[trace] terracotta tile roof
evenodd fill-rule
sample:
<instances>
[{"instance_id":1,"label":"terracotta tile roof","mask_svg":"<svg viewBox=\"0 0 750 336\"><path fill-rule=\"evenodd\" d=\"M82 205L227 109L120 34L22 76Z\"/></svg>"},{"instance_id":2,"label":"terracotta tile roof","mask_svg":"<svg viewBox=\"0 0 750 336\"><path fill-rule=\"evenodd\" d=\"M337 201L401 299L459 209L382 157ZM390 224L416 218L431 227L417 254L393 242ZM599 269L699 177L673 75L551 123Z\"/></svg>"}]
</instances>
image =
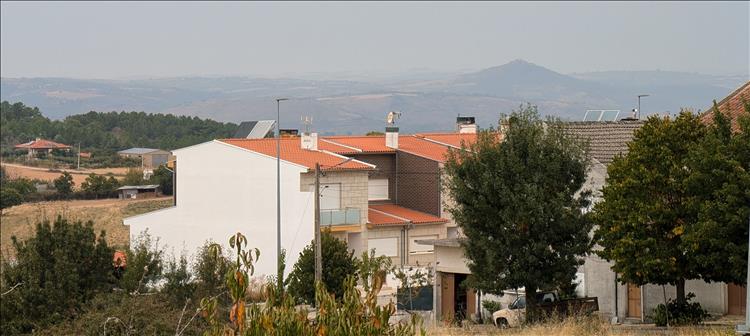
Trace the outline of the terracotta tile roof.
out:
<instances>
[{"instance_id":1,"label":"terracotta tile roof","mask_svg":"<svg viewBox=\"0 0 750 336\"><path fill-rule=\"evenodd\" d=\"M395 153L395 149L385 146L385 135L380 135L378 136L330 136L324 137L322 142L330 144L337 147L330 147L338 150L330 150L340 154L348 154L367 153L371 154L382 153Z\"/></svg>"},{"instance_id":2,"label":"terracotta tile roof","mask_svg":"<svg viewBox=\"0 0 750 336\"><path fill-rule=\"evenodd\" d=\"M409 221L415 224L422 224L445 223L449 220L393 204L380 204L378 205L370 205L368 212L368 224L376 226L387 225L404 225Z\"/></svg>"},{"instance_id":3,"label":"terracotta tile roof","mask_svg":"<svg viewBox=\"0 0 750 336\"><path fill-rule=\"evenodd\" d=\"M452 147L444 145L418 137L418 136L407 135L405 136L400 136L398 146L400 151L405 152L439 162L445 162L447 153Z\"/></svg>"},{"instance_id":4,"label":"terracotta tile roof","mask_svg":"<svg viewBox=\"0 0 750 336\"><path fill-rule=\"evenodd\" d=\"M470 144L475 142L477 138L477 133L420 133L414 135L417 137L423 138L431 141L459 148L461 147L462 143Z\"/></svg>"},{"instance_id":5,"label":"terracotta tile roof","mask_svg":"<svg viewBox=\"0 0 750 336\"><path fill-rule=\"evenodd\" d=\"M351 160L347 158L327 152L301 149L301 140L298 136L294 138L282 138L280 142L281 151L280 155L282 160L304 166L311 170L315 168L316 163L320 164L322 170L370 170L375 168L373 166L357 160ZM276 157L276 139L269 138L263 139L219 139L219 141L266 155Z\"/></svg>"},{"instance_id":6,"label":"terracotta tile roof","mask_svg":"<svg viewBox=\"0 0 750 336\"><path fill-rule=\"evenodd\" d=\"M737 121L740 115L744 113L747 114L744 109L743 100L749 102L750 102L750 80L716 104L720 111L729 117L732 123L732 130L736 132L739 131L739 125ZM701 115L701 119L704 123L709 124L713 122L713 105Z\"/></svg>"},{"instance_id":7,"label":"terracotta tile roof","mask_svg":"<svg viewBox=\"0 0 750 336\"><path fill-rule=\"evenodd\" d=\"M15 148L24 149L67 149L71 148L71 146L47 140L37 138L37 139L32 141L14 146Z\"/></svg>"},{"instance_id":8,"label":"terracotta tile roof","mask_svg":"<svg viewBox=\"0 0 750 336\"><path fill-rule=\"evenodd\" d=\"M628 152L628 148L627 144L633 139L634 132L644 125L645 120L638 120L634 121L596 122L570 122L563 124L568 133L582 138L589 141L590 149L589 156L596 159L603 164L607 165L611 162L615 155Z\"/></svg>"}]
</instances>

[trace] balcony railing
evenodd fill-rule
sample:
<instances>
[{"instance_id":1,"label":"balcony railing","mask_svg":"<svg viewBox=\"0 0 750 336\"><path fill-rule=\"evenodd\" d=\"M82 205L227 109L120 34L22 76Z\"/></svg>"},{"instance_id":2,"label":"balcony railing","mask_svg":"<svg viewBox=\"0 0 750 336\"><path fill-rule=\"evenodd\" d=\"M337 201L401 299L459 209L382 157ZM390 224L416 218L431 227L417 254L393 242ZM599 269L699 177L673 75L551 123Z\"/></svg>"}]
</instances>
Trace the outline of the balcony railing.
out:
<instances>
[{"instance_id":1,"label":"balcony railing","mask_svg":"<svg viewBox=\"0 0 750 336\"><path fill-rule=\"evenodd\" d=\"M320 213L321 225L325 226L326 225L356 225L360 224L361 216L361 212L359 208L347 208L345 209L323 210L322 209Z\"/></svg>"}]
</instances>

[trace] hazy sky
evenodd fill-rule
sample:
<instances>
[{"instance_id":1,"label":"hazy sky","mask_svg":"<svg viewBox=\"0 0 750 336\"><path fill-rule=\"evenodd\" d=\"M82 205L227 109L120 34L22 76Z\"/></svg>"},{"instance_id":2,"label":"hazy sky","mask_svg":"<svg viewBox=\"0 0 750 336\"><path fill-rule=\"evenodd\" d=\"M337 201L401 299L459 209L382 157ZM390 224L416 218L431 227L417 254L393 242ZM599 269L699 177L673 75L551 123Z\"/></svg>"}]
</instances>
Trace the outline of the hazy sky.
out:
<instances>
[{"instance_id":1,"label":"hazy sky","mask_svg":"<svg viewBox=\"0 0 750 336\"><path fill-rule=\"evenodd\" d=\"M669 70L717 74L748 74L750 59L750 2L713 3L679 2L655 3L642 2L576 3L363 3L211 3L189 2L144 3L38 2L27 3L1 2L0 74L4 77L38 77L117 78L148 76L221 75L293 76L318 72L335 73L383 74L416 69L447 71L478 69L502 64L520 58L563 73L610 70Z\"/></svg>"}]
</instances>

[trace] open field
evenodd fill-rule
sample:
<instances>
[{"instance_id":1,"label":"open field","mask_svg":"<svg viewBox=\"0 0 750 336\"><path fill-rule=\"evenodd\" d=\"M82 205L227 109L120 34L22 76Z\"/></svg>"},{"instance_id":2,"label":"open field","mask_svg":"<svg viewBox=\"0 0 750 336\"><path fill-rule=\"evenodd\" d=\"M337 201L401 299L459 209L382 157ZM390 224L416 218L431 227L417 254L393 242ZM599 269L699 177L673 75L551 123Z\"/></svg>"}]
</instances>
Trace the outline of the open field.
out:
<instances>
[{"instance_id":1,"label":"open field","mask_svg":"<svg viewBox=\"0 0 750 336\"><path fill-rule=\"evenodd\" d=\"M107 240L110 245L121 246L127 244L129 240L129 228L121 223L123 218L171 206L173 201L171 197L137 200L122 200L114 199L61 201L28 203L12 207L4 210L0 219L0 251L7 256L10 251L11 236L16 236L23 239L33 234L35 225L38 221L46 219L54 220L57 215L62 215L71 220L80 220L84 221L93 220L95 231L106 230Z\"/></svg>"},{"instance_id":2,"label":"open field","mask_svg":"<svg viewBox=\"0 0 750 336\"><path fill-rule=\"evenodd\" d=\"M120 167L116 168L88 169L77 170L71 169L59 169L51 170L47 168L32 167L16 164L2 163L9 177L14 178L22 177L32 179L51 181L59 177L63 171L69 172L72 176L75 183L77 189L90 173L104 175L112 173L117 179L125 175L129 168Z\"/></svg>"}]
</instances>

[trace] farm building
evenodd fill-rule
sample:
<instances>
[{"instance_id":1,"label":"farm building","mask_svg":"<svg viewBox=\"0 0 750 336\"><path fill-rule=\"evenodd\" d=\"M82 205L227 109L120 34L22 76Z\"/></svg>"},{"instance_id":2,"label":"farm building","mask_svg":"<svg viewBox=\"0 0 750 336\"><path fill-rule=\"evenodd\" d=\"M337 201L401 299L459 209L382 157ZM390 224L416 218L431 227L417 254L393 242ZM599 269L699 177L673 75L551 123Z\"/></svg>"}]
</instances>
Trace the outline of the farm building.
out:
<instances>
[{"instance_id":1,"label":"farm building","mask_svg":"<svg viewBox=\"0 0 750 336\"><path fill-rule=\"evenodd\" d=\"M159 149L143 148L132 148L124 150L117 152L121 157L134 158L140 158L142 161L142 168L148 170L154 169L163 164L166 164L171 154L169 151Z\"/></svg>"},{"instance_id":2,"label":"farm building","mask_svg":"<svg viewBox=\"0 0 750 336\"><path fill-rule=\"evenodd\" d=\"M160 185L138 185L136 186L125 186L118 188L118 199L134 199L151 198L161 196Z\"/></svg>"}]
</instances>

